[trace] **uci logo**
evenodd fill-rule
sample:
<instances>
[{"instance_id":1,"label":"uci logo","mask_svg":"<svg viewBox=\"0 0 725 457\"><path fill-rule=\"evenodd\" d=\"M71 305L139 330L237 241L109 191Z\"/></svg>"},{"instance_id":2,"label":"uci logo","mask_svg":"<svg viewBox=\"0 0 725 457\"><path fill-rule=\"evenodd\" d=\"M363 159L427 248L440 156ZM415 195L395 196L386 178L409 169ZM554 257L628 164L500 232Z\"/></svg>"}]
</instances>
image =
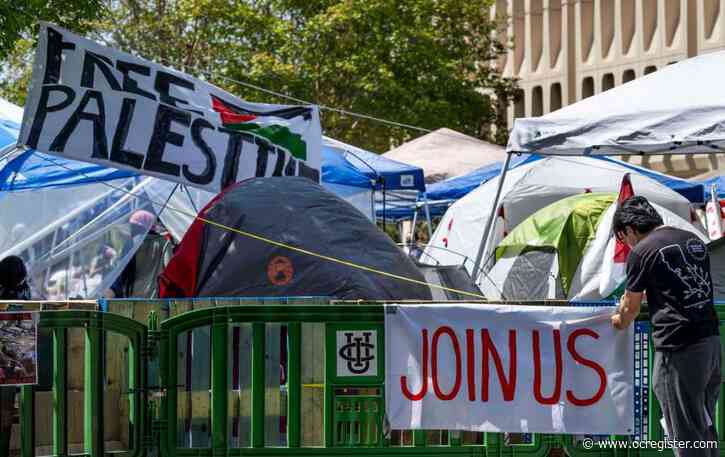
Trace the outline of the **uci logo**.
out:
<instances>
[{"instance_id":1,"label":"uci logo","mask_svg":"<svg viewBox=\"0 0 725 457\"><path fill-rule=\"evenodd\" d=\"M375 358L375 344L371 341L372 331L364 331L362 332L344 332L346 344L342 345L338 352L339 357L347 362L347 370L351 373L358 375L368 372L371 363Z\"/></svg>"}]
</instances>

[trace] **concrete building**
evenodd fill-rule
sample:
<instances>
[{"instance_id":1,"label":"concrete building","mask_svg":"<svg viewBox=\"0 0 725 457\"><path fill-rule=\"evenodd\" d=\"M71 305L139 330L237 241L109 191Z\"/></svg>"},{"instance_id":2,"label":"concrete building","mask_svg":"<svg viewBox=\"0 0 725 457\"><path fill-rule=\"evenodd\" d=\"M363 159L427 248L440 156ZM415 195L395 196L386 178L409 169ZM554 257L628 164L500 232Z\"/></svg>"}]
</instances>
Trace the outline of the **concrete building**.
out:
<instances>
[{"instance_id":1,"label":"concrete building","mask_svg":"<svg viewBox=\"0 0 725 457\"><path fill-rule=\"evenodd\" d=\"M496 0L492 13L503 20L498 32L501 40L510 43L512 49L498 61L499 69L505 76L518 78L521 91L519 98L508 110L509 128L517 117L540 116L566 105L609 89L655 71L666 65L703 53L725 49L725 0ZM725 166L725 156L721 154L704 154L695 156L661 156L649 158L632 157L626 160L681 177L690 177Z\"/></svg>"}]
</instances>

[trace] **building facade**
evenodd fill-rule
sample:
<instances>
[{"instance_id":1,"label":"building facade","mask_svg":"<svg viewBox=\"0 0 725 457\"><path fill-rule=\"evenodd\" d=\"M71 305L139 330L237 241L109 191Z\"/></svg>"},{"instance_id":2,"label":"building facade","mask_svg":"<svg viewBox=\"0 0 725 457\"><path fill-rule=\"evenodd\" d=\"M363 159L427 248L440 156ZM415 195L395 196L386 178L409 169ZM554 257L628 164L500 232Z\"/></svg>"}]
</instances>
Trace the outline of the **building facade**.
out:
<instances>
[{"instance_id":1,"label":"building facade","mask_svg":"<svg viewBox=\"0 0 725 457\"><path fill-rule=\"evenodd\" d=\"M500 19L499 38L511 46L509 52L498 61L499 70L506 76L518 78L521 91L517 99L508 110L509 128L515 118L542 115L655 71L665 66L702 53L725 49L725 0L496 0L492 13ZM725 157L721 154L704 154L693 156L679 156L633 157L624 159L664 172L683 177L690 177L725 166Z\"/></svg>"}]
</instances>

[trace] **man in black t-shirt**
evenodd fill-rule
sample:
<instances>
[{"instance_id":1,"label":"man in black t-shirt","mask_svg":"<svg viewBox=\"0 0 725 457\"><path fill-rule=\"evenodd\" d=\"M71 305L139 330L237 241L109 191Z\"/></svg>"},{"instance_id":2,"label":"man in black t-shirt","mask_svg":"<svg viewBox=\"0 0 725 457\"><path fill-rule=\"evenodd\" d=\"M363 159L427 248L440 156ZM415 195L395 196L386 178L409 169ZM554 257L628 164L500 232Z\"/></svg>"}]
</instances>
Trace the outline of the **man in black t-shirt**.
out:
<instances>
[{"instance_id":1,"label":"man in black t-shirt","mask_svg":"<svg viewBox=\"0 0 725 457\"><path fill-rule=\"evenodd\" d=\"M690 447L675 449L676 456L719 456L718 449L692 448L694 442L717 440L714 427L716 402L719 396L721 377L721 355L718 320L713 303L713 290L710 272L710 262L707 247L695 233L663 225L662 218L644 197L636 196L624 201L614 214L613 229L616 237L632 248L627 263L627 275L625 293L612 319L613 326L620 329L626 328L639 314L641 302L645 292L651 322L653 342L656 350L653 371L653 388L661 406L669 438L679 441L690 441Z\"/></svg>"}]
</instances>

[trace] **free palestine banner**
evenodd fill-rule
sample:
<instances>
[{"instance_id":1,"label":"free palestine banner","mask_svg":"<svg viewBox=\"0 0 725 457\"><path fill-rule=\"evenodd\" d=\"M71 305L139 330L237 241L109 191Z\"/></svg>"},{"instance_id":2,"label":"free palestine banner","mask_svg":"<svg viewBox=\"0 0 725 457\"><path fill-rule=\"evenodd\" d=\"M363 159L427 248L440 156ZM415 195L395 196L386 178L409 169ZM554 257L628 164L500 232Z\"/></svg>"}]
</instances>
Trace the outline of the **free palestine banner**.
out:
<instances>
[{"instance_id":1,"label":"free palestine banner","mask_svg":"<svg viewBox=\"0 0 725 457\"><path fill-rule=\"evenodd\" d=\"M492 305L392 305L387 307L385 317L386 412L392 429L440 429L497 432L596 434L632 434L634 429L633 392L634 359L633 354L634 325L623 331L615 330L610 323L612 307L559 307Z\"/></svg>"},{"instance_id":2,"label":"free palestine banner","mask_svg":"<svg viewBox=\"0 0 725 457\"><path fill-rule=\"evenodd\" d=\"M232 183L253 177L278 176L305 176L319 182L321 162L321 135L318 107L248 103L214 86L185 74L93 42L54 25L43 23L41 29L19 143L39 151L117 168L127 169L217 192Z\"/></svg>"}]
</instances>

